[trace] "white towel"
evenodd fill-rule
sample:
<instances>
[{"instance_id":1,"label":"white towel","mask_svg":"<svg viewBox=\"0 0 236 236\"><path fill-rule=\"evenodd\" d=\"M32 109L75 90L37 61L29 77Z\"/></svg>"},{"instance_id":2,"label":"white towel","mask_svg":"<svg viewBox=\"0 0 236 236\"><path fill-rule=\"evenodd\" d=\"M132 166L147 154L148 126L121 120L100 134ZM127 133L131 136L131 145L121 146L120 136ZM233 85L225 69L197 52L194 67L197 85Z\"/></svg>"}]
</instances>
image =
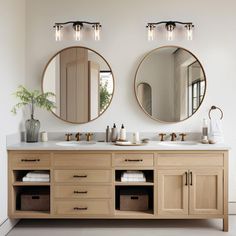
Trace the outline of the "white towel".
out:
<instances>
[{"instance_id":1,"label":"white towel","mask_svg":"<svg viewBox=\"0 0 236 236\"><path fill-rule=\"evenodd\" d=\"M135 177L137 178L133 177L121 177L121 182L146 182L146 178L145 177L139 178Z\"/></svg>"},{"instance_id":2,"label":"white towel","mask_svg":"<svg viewBox=\"0 0 236 236\"><path fill-rule=\"evenodd\" d=\"M223 131L222 120L218 119L211 119L210 122L210 131L209 136L210 140L212 140L216 143L224 143L224 138Z\"/></svg>"},{"instance_id":3,"label":"white towel","mask_svg":"<svg viewBox=\"0 0 236 236\"><path fill-rule=\"evenodd\" d=\"M28 172L26 176L26 177L30 177L37 178L37 177L42 178L49 178L49 173L46 171L31 171L33 172Z\"/></svg>"},{"instance_id":4,"label":"white towel","mask_svg":"<svg viewBox=\"0 0 236 236\"><path fill-rule=\"evenodd\" d=\"M26 176L22 178L22 181L25 182L49 182L50 178L49 180L49 177L47 178L40 178L26 177Z\"/></svg>"}]
</instances>

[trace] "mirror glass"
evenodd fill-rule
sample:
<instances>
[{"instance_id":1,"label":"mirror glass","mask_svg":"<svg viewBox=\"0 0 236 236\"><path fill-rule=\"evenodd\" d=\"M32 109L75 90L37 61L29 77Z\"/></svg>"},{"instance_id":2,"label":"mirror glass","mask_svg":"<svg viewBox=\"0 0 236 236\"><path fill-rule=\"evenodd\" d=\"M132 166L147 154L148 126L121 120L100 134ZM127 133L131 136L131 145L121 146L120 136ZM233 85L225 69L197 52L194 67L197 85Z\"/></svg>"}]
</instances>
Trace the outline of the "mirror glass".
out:
<instances>
[{"instance_id":1,"label":"mirror glass","mask_svg":"<svg viewBox=\"0 0 236 236\"><path fill-rule=\"evenodd\" d=\"M59 118L65 121L73 123L86 123L99 117L108 107L112 99L114 90L114 77L110 66L102 56L93 50L83 47L70 47L59 52L50 60L45 69L43 75L42 86L43 92L53 92L55 96L53 100L56 104L56 108L51 111Z\"/></svg>"},{"instance_id":2,"label":"mirror glass","mask_svg":"<svg viewBox=\"0 0 236 236\"><path fill-rule=\"evenodd\" d=\"M173 46L164 46L166 47L157 48L146 55L140 64L137 70L135 80L135 90L137 99L142 109L150 116L154 119L165 122L178 122L186 119L193 115L198 109L202 102L205 95L206 87L206 80L204 71L199 61L192 53L185 49Z\"/></svg>"}]
</instances>

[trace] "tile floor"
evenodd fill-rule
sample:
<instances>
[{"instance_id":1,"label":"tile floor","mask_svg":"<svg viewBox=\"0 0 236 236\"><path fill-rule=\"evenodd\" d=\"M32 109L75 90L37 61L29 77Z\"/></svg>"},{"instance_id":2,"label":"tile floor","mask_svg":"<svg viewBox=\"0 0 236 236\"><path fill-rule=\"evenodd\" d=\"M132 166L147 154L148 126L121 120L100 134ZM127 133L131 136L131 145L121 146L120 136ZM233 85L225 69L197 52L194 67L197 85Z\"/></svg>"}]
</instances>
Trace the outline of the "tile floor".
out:
<instances>
[{"instance_id":1,"label":"tile floor","mask_svg":"<svg viewBox=\"0 0 236 236\"><path fill-rule=\"evenodd\" d=\"M228 233L222 231L222 220L21 220L7 236L53 236L51 235L60 236L127 236L178 236L225 236L236 236L236 216L229 216L230 229Z\"/></svg>"}]
</instances>

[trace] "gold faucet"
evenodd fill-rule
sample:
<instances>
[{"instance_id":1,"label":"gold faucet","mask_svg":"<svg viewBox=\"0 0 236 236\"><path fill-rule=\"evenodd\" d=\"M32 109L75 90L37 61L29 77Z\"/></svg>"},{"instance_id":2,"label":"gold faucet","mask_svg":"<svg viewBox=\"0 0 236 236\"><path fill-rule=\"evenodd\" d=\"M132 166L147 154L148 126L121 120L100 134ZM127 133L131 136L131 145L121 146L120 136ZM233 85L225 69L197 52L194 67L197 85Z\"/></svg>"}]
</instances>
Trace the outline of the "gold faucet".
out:
<instances>
[{"instance_id":1,"label":"gold faucet","mask_svg":"<svg viewBox=\"0 0 236 236\"><path fill-rule=\"evenodd\" d=\"M176 133L171 133L170 135L171 137L171 141L175 141L177 137Z\"/></svg>"},{"instance_id":2,"label":"gold faucet","mask_svg":"<svg viewBox=\"0 0 236 236\"><path fill-rule=\"evenodd\" d=\"M87 142L91 141L93 134L94 133L92 133L88 132L90 133L85 133L86 137L86 141L89 141Z\"/></svg>"},{"instance_id":3,"label":"gold faucet","mask_svg":"<svg viewBox=\"0 0 236 236\"><path fill-rule=\"evenodd\" d=\"M80 132L76 133L75 137L77 141L78 141L82 140L80 138L82 134L83 133L78 133Z\"/></svg>"}]
</instances>

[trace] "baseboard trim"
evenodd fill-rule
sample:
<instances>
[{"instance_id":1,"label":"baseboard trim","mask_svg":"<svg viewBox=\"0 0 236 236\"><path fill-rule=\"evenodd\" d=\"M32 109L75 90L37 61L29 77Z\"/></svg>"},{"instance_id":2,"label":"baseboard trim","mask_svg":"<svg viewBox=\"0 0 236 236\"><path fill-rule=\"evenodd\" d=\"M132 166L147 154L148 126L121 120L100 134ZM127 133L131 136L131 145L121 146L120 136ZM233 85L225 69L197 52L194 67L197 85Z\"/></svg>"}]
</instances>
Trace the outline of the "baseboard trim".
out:
<instances>
[{"instance_id":1,"label":"baseboard trim","mask_svg":"<svg viewBox=\"0 0 236 236\"><path fill-rule=\"evenodd\" d=\"M0 235L2 236L6 236L11 230L18 222L18 220L14 220L6 219L2 224L0 227Z\"/></svg>"},{"instance_id":2,"label":"baseboard trim","mask_svg":"<svg viewBox=\"0 0 236 236\"><path fill-rule=\"evenodd\" d=\"M232 215L236 215L236 202L234 201L230 201L228 207L229 205L229 214Z\"/></svg>"}]
</instances>

